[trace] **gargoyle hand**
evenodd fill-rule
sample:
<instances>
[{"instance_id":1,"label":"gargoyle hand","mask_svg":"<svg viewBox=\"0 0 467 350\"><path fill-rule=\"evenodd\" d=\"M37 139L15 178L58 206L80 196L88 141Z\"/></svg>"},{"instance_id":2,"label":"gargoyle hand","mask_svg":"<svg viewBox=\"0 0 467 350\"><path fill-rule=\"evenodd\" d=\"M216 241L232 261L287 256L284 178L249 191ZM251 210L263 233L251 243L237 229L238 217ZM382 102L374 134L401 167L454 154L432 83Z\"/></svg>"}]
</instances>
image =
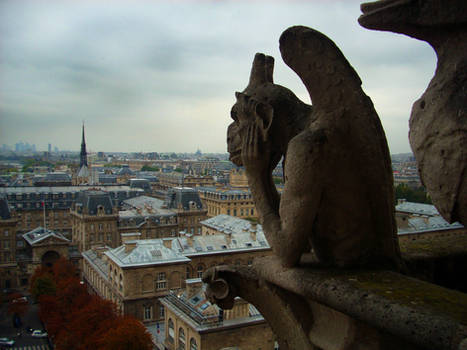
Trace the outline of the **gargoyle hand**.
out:
<instances>
[{"instance_id":1,"label":"gargoyle hand","mask_svg":"<svg viewBox=\"0 0 467 350\"><path fill-rule=\"evenodd\" d=\"M242 151L242 161L247 173L254 174L263 174L270 170L270 152L266 136L261 127L261 123L255 122L248 125L246 136L243 138Z\"/></svg>"}]
</instances>

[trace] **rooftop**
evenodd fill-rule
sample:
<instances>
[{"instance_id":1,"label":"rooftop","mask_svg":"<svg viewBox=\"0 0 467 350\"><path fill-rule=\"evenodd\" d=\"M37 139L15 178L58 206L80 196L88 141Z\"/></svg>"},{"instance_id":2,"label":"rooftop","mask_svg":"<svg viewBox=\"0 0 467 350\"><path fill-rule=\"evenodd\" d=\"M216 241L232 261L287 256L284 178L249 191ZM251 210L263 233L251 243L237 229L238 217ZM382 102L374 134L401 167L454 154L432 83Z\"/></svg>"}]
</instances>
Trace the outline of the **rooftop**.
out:
<instances>
[{"instance_id":1,"label":"rooftop","mask_svg":"<svg viewBox=\"0 0 467 350\"><path fill-rule=\"evenodd\" d=\"M50 193L54 194L72 192L80 192L87 189L94 189L101 190L109 192L118 191L135 191L143 193L143 190L139 189L135 189L125 185L123 186L103 186L87 185L81 186L58 186L54 187L50 186L46 186L38 187L40 186L18 187L0 187L0 193L4 193L8 195L13 194L19 194L42 193Z\"/></svg>"},{"instance_id":2,"label":"rooftop","mask_svg":"<svg viewBox=\"0 0 467 350\"><path fill-rule=\"evenodd\" d=\"M125 210L119 212L119 216L123 218L127 218L137 216L171 215L175 215L176 213L169 209L163 208L164 203L161 199L145 196L139 196L123 201L123 205Z\"/></svg>"},{"instance_id":3,"label":"rooftop","mask_svg":"<svg viewBox=\"0 0 467 350\"><path fill-rule=\"evenodd\" d=\"M66 238L60 233L41 227L38 227L33 230L24 234L23 233L23 238L27 241L29 245L33 245L38 243L50 237L54 237L64 241L64 242L68 242L70 241Z\"/></svg>"},{"instance_id":4,"label":"rooftop","mask_svg":"<svg viewBox=\"0 0 467 350\"><path fill-rule=\"evenodd\" d=\"M458 222L450 224L440 216L427 217L429 218L418 217L408 218L408 227L402 228L398 228L398 234L404 234L416 232L422 232L443 230L452 229L462 229L464 226Z\"/></svg>"},{"instance_id":5,"label":"rooftop","mask_svg":"<svg viewBox=\"0 0 467 350\"><path fill-rule=\"evenodd\" d=\"M180 263L189 262L190 260L182 254L172 249L167 248L163 243L163 239L148 239L146 240L131 240L126 242L121 246L114 249L111 249L104 253L106 255L121 267L129 267L147 265L154 265L174 263ZM127 248L131 246L131 250Z\"/></svg>"},{"instance_id":6,"label":"rooftop","mask_svg":"<svg viewBox=\"0 0 467 350\"><path fill-rule=\"evenodd\" d=\"M217 328L223 329L227 327L239 327L246 326L252 323L263 322L264 318L254 306L250 304L246 315L241 314L237 317L233 317L228 319L224 319L223 314L218 306L208 301L205 294L205 286L200 279L194 279L192 280L187 280L187 285L196 283L195 290L188 293L188 289L181 292L170 291L168 295L161 299L163 305L170 308L176 315L189 324L193 328L200 332ZM239 298L236 298L236 302L246 303Z\"/></svg>"},{"instance_id":7,"label":"rooftop","mask_svg":"<svg viewBox=\"0 0 467 350\"><path fill-rule=\"evenodd\" d=\"M398 203L395 208L397 213L398 212L403 212L420 215L426 215L431 216L440 215L438 211L434 205L410 202L404 201L406 202Z\"/></svg>"}]
</instances>

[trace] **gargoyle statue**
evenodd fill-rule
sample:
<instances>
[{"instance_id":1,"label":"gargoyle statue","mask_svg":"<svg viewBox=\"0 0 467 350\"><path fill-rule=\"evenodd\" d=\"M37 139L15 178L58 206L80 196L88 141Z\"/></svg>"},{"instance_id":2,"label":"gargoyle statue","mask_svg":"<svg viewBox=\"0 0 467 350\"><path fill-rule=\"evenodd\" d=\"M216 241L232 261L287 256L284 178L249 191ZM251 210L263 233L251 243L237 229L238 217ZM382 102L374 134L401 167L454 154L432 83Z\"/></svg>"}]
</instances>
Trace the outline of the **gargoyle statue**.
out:
<instances>
[{"instance_id":1,"label":"gargoyle statue","mask_svg":"<svg viewBox=\"0 0 467 350\"><path fill-rule=\"evenodd\" d=\"M409 140L418 164L420 176L440 214L450 222L458 221L467 226L467 115L466 111L467 101L467 0L452 0L448 1L434 0L413 1L409 0L387 0L362 4L361 8L363 13L358 22L365 28L401 33L429 43L434 49L438 58L436 72L423 95L413 105L410 120Z\"/></svg>"},{"instance_id":2,"label":"gargoyle statue","mask_svg":"<svg viewBox=\"0 0 467 350\"><path fill-rule=\"evenodd\" d=\"M284 60L302 79L312 99L313 107L302 102L289 90L273 83L273 58L258 53L255 57L248 87L241 93L236 93L237 101L232 108L231 115L234 121L229 127L227 139L230 158L236 165L244 166L263 228L276 256L284 267L298 266L303 254L312 248L321 265L344 267L364 266L369 267L399 268L401 264L394 214L392 169L385 134L371 101L362 90L360 78L334 43L324 35L310 28L298 26L287 29L280 38L280 49ZM280 198L272 179L272 171L283 156L285 185Z\"/></svg>"}]
</instances>

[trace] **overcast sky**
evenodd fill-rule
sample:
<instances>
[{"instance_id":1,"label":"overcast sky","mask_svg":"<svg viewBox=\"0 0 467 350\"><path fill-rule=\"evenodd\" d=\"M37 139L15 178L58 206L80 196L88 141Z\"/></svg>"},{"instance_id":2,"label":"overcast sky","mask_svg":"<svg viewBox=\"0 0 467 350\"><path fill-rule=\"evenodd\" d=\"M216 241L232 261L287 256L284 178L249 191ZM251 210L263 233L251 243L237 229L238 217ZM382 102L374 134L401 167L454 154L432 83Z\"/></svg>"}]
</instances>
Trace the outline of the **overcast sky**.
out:
<instances>
[{"instance_id":1,"label":"overcast sky","mask_svg":"<svg viewBox=\"0 0 467 350\"><path fill-rule=\"evenodd\" d=\"M261 52L276 57L274 81L291 89L305 102L310 103L309 97L299 78L282 62L277 41L284 30L293 25L305 25L319 30L335 41L362 79L365 92L371 97L385 129L391 153L409 152L408 121L412 104L424 91L434 73L436 61L435 54L427 44L400 35L366 30L358 25L359 1L347 0L269 1L72 1L0 1L0 142L12 145L20 140L35 143L39 150L45 150L48 142L61 149L80 150L81 124L85 121L88 150L95 151L194 152L198 148L205 152L226 152L225 136L235 92L246 88L254 53Z\"/></svg>"}]
</instances>

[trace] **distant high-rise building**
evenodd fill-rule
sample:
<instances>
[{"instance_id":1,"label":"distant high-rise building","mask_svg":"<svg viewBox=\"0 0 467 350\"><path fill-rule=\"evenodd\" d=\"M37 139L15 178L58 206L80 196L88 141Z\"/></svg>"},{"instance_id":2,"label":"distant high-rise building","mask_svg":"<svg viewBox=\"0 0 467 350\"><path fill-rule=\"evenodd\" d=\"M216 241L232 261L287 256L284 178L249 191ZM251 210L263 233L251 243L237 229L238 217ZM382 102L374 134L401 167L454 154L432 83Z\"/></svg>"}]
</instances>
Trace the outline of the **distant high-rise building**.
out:
<instances>
[{"instance_id":1,"label":"distant high-rise building","mask_svg":"<svg viewBox=\"0 0 467 350\"><path fill-rule=\"evenodd\" d=\"M48 147L48 153L50 154L52 151L52 146L49 142Z\"/></svg>"}]
</instances>

